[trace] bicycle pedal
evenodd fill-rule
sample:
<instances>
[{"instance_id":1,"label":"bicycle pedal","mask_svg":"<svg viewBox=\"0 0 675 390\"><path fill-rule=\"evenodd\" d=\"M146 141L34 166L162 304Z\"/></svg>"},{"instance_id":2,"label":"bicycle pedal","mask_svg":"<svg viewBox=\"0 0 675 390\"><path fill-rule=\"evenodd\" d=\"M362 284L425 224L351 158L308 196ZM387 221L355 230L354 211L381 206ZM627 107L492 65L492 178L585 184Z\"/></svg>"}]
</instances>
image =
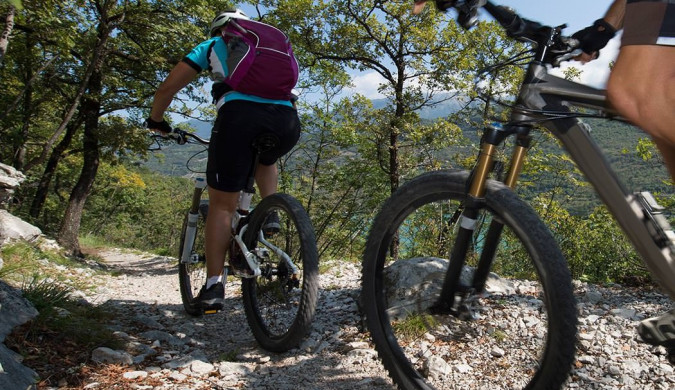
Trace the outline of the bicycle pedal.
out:
<instances>
[{"instance_id":1,"label":"bicycle pedal","mask_svg":"<svg viewBox=\"0 0 675 390\"><path fill-rule=\"evenodd\" d=\"M202 305L202 313L205 315L215 314L223 310L223 304L221 303L212 303L214 304L206 305Z\"/></svg>"}]
</instances>

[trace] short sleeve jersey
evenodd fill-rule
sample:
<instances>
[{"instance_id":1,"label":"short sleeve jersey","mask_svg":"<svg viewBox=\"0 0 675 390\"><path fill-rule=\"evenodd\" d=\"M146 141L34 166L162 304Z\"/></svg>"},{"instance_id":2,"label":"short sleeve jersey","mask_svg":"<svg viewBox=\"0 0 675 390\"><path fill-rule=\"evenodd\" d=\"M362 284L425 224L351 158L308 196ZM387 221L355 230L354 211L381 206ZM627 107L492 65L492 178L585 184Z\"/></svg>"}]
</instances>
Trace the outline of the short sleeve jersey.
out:
<instances>
[{"instance_id":1,"label":"short sleeve jersey","mask_svg":"<svg viewBox=\"0 0 675 390\"><path fill-rule=\"evenodd\" d=\"M293 106L289 101L268 99L233 91L223 83L229 73L227 66L227 59L228 53L226 45L224 41L221 37L217 36L202 42L190 51L182 60L198 72L205 70L209 71L214 82L212 89L212 94L214 100L223 99L223 103L234 100L245 100L262 103L280 104L289 106ZM227 94L223 91L230 91Z\"/></svg>"}]
</instances>

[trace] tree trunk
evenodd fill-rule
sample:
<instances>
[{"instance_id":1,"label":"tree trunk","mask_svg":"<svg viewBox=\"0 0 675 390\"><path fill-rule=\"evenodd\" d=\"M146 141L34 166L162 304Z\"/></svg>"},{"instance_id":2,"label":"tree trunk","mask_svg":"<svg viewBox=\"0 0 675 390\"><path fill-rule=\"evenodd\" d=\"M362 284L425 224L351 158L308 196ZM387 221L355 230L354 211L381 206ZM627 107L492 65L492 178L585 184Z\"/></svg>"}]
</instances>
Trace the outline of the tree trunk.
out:
<instances>
[{"instance_id":1,"label":"tree trunk","mask_svg":"<svg viewBox=\"0 0 675 390\"><path fill-rule=\"evenodd\" d=\"M0 37L0 62L4 59L8 46L9 38L13 30L14 24L14 18L16 11L15 7L10 5L8 9L7 13L5 17L5 26Z\"/></svg>"},{"instance_id":2,"label":"tree trunk","mask_svg":"<svg viewBox=\"0 0 675 390\"><path fill-rule=\"evenodd\" d=\"M15 142L13 166L20 171L24 171L27 151L27 142L32 116L33 118L33 88L32 83L28 82L24 90L22 125L19 137ZM35 76L31 65L26 64L29 66L25 66L25 74L24 76L26 80L32 80ZM33 44L32 39L27 39L26 43L28 51Z\"/></svg>"},{"instance_id":3,"label":"tree trunk","mask_svg":"<svg viewBox=\"0 0 675 390\"><path fill-rule=\"evenodd\" d=\"M82 215L85 203L93 185L99 165L99 150L98 123L100 106L99 95L101 88L101 76L98 72L93 74L91 79L92 89L92 94L84 98L82 104L82 111L85 121L83 144L83 164L80 176L71 194L56 241L75 256L82 257L78 238Z\"/></svg>"},{"instance_id":4,"label":"tree trunk","mask_svg":"<svg viewBox=\"0 0 675 390\"><path fill-rule=\"evenodd\" d=\"M108 15L109 7L115 6L115 2L105 2L104 7L96 9L101 13L97 30L98 38L92 53L92 60L87 69L87 73L91 72L89 77L84 77L90 81L81 85L87 87L87 93L82 97L80 110L84 119L83 150L83 164L80 176L71 193L56 241L76 256L82 256L78 238L83 210L97 174L100 158L98 131L103 87L103 81L102 66L107 54L107 43L113 27L109 24ZM63 128L75 112L70 110L60 128Z\"/></svg>"},{"instance_id":5,"label":"tree trunk","mask_svg":"<svg viewBox=\"0 0 675 390\"><path fill-rule=\"evenodd\" d=\"M34 196L30 210L30 216L35 219L38 219L44 206L52 179L59 163L63 157L65 152L69 147L80 123L78 120L76 124L71 122L63 138L52 152L48 160Z\"/></svg>"}]
</instances>

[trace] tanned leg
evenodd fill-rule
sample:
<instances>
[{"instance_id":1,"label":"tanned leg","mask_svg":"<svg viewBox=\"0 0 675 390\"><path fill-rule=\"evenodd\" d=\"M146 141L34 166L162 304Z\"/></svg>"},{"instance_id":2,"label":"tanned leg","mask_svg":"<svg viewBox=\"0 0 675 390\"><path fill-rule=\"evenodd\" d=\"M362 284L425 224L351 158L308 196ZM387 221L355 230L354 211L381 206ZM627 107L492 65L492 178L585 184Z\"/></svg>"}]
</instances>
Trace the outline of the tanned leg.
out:
<instances>
[{"instance_id":1,"label":"tanned leg","mask_svg":"<svg viewBox=\"0 0 675 390\"><path fill-rule=\"evenodd\" d=\"M653 139L662 154L671 177L675 182L675 65L675 47L669 46L645 45L631 45L622 47L613 69L607 86L610 103L627 119L648 133Z\"/></svg>"}]
</instances>

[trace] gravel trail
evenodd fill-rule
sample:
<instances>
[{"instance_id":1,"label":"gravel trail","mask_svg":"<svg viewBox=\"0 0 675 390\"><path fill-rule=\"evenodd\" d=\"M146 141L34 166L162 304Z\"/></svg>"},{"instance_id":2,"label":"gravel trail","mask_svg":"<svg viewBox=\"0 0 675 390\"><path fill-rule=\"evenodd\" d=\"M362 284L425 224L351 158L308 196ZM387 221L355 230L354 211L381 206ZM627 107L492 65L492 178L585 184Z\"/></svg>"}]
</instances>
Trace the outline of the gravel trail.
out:
<instances>
[{"instance_id":1,"label":"gravel trail","mask_svg":"<svg viewBox=\"0 0 675 390\"><path fill-rule=\"evenodd\" d=\"M121 357L124 367L120 380L130 388L147 389L290 389L335 390L358 389L395 389L361 325L356 303L360 282L360 271L358 265L335 262L320 277L320 297L312 333L299 348L280 354L268 352L259 347L248 329L241 300L239 279L230 278L226 286L226 308L222 313L201 317L190 317L182 309L174 259L110 249L98 254L114 271L111 276L101 277L98 290L85 297L93 303L114 305L121 314L111 326L128 342L126 351L94 351ZM667 298L655 291L644 291L617 286L605 287L576 283L580 325L576 364L567 387L571 389L675 389L675 368L667 362L664 348L654 348L640 343L634 329L639 320L667 310L671 304ZM93 380L86 388L103 388ZM468 383L460 388L474 388Z\"/></svg>"}]
</instances>

